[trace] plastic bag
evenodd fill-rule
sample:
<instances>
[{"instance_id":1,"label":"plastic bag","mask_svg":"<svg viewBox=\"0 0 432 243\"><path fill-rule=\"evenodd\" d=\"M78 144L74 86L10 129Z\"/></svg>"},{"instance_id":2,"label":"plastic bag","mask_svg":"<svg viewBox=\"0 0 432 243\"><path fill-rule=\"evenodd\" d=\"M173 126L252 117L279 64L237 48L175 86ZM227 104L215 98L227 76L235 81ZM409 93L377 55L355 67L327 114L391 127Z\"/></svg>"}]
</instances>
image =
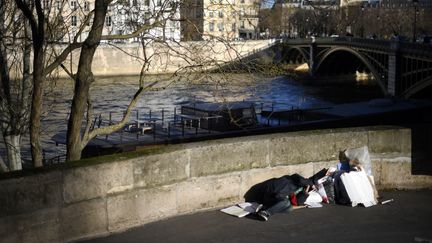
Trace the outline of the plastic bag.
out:
<instances>
[{"instance_id":1,"label":"plastic bag","mask_svg":"<svg viewBox=\"0 0 432 243\"><path fill-rule=\"evenodd\" d=\"M345 152L346 156L351 159L357 158L361 164L365 171L367 175L372 176L372 167L371 160L369 155L368 148L367 146L364 146L359 148L347 149Z\"/></svg>"}]
</instances>

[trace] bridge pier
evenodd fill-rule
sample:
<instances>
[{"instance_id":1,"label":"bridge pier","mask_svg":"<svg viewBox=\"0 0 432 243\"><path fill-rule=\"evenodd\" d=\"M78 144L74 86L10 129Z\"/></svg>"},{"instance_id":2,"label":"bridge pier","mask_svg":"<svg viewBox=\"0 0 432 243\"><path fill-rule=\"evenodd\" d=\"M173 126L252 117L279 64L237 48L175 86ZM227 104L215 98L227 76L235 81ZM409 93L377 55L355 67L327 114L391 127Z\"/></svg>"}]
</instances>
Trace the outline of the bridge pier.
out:
<instances>
[{"instance_id":1,"label":"bridge pier","mask_svg":"<svg viewBox=\"0 0 432 243\"><path fill-rule=\"evenodd\" d=\"M316 72L316 50L317 52L316 44L313 38L312 41L309 47L310 51L309 52L309 75L312 77L314 77Z\"/></svg>"},{"instance_id":2,"label":"bridge pier","mask_svg":"<svg viewBox=\"0 0 432 243\"><path fill-rule=\"evenodd\" d=\"M389 54L388 55L388 70L387 91L387 95L391 96L395 96L399 95L400 91L397 86L396 84L400 83L401 79L401 56L399 48L399 41L395 41L391 43L390 50L391 50Z\"/></svg>"},{"instance_id":3,"label":"bridge pier","mask_svg":"<svg viewBox=\"0 0 432 243\"><path fill-rule=\"evenodd\" d=\"M293 52L293 58L298 59L299 55L309 64L309 76L314 77L321 73L321 68L328 68L323 73L330 71L335 73L339 70L342 72L347 71L342 69L346 66L352 71L353 66L343 62L351 61L343 57L344 53L348 54L350 58L356 58L359 60L353 60L354 64L368 69L373 74L384 94L384 95L394 97L411 97L417 94L425 96L427 92L432 92L432 47L427 45L408 43L404 42L366 39L347 37L341 37L337 38L288 39L283 42L285 48L297 50ZM290 57L283 57L291 61ZM339 64L347 64L339 66Z\"/></svg>"}]
</instances>

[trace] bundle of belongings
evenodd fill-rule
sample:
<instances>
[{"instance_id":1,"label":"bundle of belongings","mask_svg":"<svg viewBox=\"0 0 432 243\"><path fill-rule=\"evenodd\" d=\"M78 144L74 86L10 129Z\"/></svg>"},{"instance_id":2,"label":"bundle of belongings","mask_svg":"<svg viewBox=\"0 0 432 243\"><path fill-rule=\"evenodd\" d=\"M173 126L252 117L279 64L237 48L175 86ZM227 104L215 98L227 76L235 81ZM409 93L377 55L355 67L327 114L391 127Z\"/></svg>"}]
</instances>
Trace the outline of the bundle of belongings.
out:
<instances>
[{"instance_id":1,"label":"bundle of belongings","mask_svg":"<svg viewBox=\"0 0 432 243\"><path fill-rule=\"evenodd\" d=\"M374 179L372 175L372 169L371 162L367 146L351 149L339 152L339 162L336 168L323 169L309 179L312 179L315 186L314 192L320 195L323 203L334 203L342 205L350 205L354 207L360 204L365 207L369 207L378 204L378 194L374 183ZM318 199L312 201L316 204ZM312 193L316 198L315 193Z\"/></svg>"},{"instance_id":2,"label":"bundle of belongings","mask_svg":"<svg viewBox=\"0 0 432 243\"><path fill-rule=\"evenodd\" d=\"M273 178L253 186L245 195L245 202L254 202L254 210L248 210L248 213L255 213L261 219L267 221L270 216L276 213L291 212L296 206L312 208L322 207L322 203L332 203L355 206L359 204L369 207L377 204L377 200L378 194L375 188L371 171L372 171L371 163L367 147L363 147L339 152L339 162L336 168L323 169L309 178L305 178L297 174L287 175L277 178Z\"/></svg>"}]
</instances>

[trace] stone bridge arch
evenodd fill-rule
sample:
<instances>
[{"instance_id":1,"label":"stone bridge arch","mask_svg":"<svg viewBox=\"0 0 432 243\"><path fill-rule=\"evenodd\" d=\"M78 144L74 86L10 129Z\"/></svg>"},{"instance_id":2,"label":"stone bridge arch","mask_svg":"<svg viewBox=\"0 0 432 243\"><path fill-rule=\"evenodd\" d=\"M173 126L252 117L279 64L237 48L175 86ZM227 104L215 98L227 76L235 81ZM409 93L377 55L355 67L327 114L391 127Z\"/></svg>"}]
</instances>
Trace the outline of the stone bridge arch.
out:
<instances>
[{"instance_id":1,"label":"stone bridge arch","mask_svg":"<svg viewBox=\"0 0 432 243\"><path fill-rule=\"evenodd\" d=\"M358 64L364 65L364 68L371 72L374 78L380 87L383 93L386 95L388 94L387 90L385 77L384 73L387 72L386 68L381 65L372 57L367 53L363 53L357 50L347 47L339 46L331 47L323 51L316 56L315 65L313 72L313 74L317 74L322 73L324 69L329 67L329 65L335 67L339 70L341 69L341 65L346 65L344 66L350 65L352 70L348 71L355 71L355 67L351 65L359 65ZM346 59L342 58L336 58L342 56L348 57ZM350 62L346 63L348 59ZM352 59L353 56L356 59Z\"/></svg>"},{"instance_id":2,"label":"stone bridge arch","mask_svg":"<svg viewBox=\"0 0 432 243\"><path fill-rule=\"evenodd\" d=\"M422 91L426 90L428 89L430 93L432 88L432 77L430 77L420 81L413 85L403 92L402 96L406 98L410 98L415 95Z\"/></svg>"},{"instance_id":3,"label":"stone bridge arch","mask_svg":"<svg viewBox=\"0 0 432 243\"><path fill-rule=\"evenodd\" d=\"M432 46L405 42L346 37L338 37L340 38L286 39L281 42L281 50L278 61L295 63L304 62L308 63L309 69L309 74L313 76L321 74L339 74L345 72L346 67L350 65L358 65L361 69L368 70L374 77L383 92L387 96L411 97L420 96L429 97L432 93ZM341 60L336 60L338 55Z\"/></svg>"},{"instance_id":4,"label":"stone bridge arch","mask_svg":"<svg viewBox=\"0 0 432 243\"><path fill-rule=\"evenodd\" d=\"M285 48L283 48L282 61L288 63L293 63L297 64L302 63L308 63L309 65L309 48L307 47L293 46L285 46Z\"/></svg>"}]
</instances>

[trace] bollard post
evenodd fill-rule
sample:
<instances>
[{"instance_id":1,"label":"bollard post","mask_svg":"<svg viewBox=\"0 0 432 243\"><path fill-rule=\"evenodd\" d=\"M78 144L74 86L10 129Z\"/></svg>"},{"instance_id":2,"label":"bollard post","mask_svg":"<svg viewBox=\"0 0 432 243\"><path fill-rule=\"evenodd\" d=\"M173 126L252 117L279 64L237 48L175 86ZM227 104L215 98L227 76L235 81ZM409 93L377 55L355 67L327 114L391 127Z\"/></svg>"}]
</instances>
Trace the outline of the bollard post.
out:
<instances>
[{"instance_id":1,"label":"bollard post","mask_svg":"<svg viewBox=\"0 0 432 243\"><path fill-rule=\"evenodd\" d=\"M162 108L162 124L164 121L164 108Z\"/></svg>"},{"instance_id":2,"label":"bollard post","mask_svg":"<svg viewBox=\"0 0 432 243\"><path fill-rule=\"evenodd\" d=\"M98 128L100 128L102 121L102 117L100 113L99 115L99 116L98 120L99 118L98 123Z\"/></svg>"},{"instance_id":3,"label":"bollard post","mask_svg":"<svg viewBox=\"0 0 432 243\"><path fill-rule=\"evenodd\" d=\"M170 137L170 133L171 125L170 124L172 123L168 122L168 137Z\"/></svg>"},{"instance_id":4,"label":"bollard post","mask_svg":"<svg viewBox=\"0 0 432 243\"><path fill-rule=\"evenodd\" d=\"M183 121L182 122L182 135L184 138L184 127L185 125Z\"/></svg>"},{"instance_id":5,"label":"bollard post","mask_svg":"<svg viewBox=\"0 0 432 243\"><path fill-rule=\"evenodd\" d=\"M109 115L109 125L113 124L112 123L112 113L110 110ZM105 139L107 140L109 135L107 134Z\"/></svg>"},{"instance_id":6,"label":"bollard post","mask_svg":"<svg viewBox=\"0 0 432 243\"><path fill-rule=\"evenodd\" d=\"M139 119L139 109L137 109L136 112L136 118L137 128L141 127L140 126Z\"/></svg>"},{"instance_id":7,"label":"bollard post","mask_svg":"<svg viewBox=\"0 0 432 243\"><path fill-rule=\"evenodd\" d=\"M176 107L174 107L174 123L178 122L177 121L176 111Z\"/></svg>"}]
</instances>

